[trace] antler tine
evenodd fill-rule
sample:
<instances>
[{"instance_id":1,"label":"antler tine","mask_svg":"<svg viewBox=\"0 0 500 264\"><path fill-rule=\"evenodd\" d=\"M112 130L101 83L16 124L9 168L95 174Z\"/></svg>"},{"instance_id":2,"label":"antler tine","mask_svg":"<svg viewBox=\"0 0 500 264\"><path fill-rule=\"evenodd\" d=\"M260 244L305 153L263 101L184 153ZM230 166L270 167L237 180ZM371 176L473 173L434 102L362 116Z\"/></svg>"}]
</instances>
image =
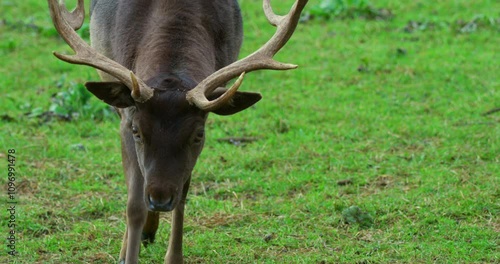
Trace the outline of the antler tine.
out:
<instances>
[{"instance_id":1,"label":"antler tine","mask_svg":"<svg viewBox=\"0 0 500 264\"><path fill-rule=\"evenodd\" d=\"M75 30L76 30L80 29L83 24L85 16L84 1L85 0L78 0L78 2L77 6L73 11L69 12L67 9L64 1L60 2L61 10L65 21L67 21L70 26Z\"/></svg>"},{"instance_id":2,"label":"antler tine","mask_svg":"<svg viewBox=\"0 0 500 264\"><path fill-rule=\"evenodd\" d=\"M93 67L107 73L116 78L131 89L133 99L138 102L144 102L148 100L153 96L154 90L146 85L141 79L137 78L130 70L116 62L99 53L91 47L82 39L78 35L74 29L79 27L79 24L83 23L84 11L83 0L79 0L77 8L73 12L68 12L64 4L58 4L56 0L48 0L49 7L52 20L55 27L61 36L74 51L76 55L65 55L55 52L54 55L58 58L69 63L85 65Z\"/></svg>"},{"instance_id":3,"label":"antler tine","mask_svg":"<svg viewBox=\"0 0 500 264\"><path fill-rule=\"evenodd\" d=\"M269 0L264 0L263 3L263 8L265 15L271 25L272 24L273 26L277 26L284 16L276 15L272 9L272 7Z\"/></svg>"},{"instance_id":4,"label":"antler tine","mask_svg":"<svg viewBox=\"0 0 500 264\"><path fill-rule=\"evenodd\" d=\"M263 0L263 7L266 17L270 23L278 28L275 34L261 49L266 50L273 56L275 54L285 45L292 35L297 25L300 18L301 12L309 0L299 0L294 3L290 10L288 14L284 16L277 15L274 13L270 4L270 0Z\"/></svg>"},{"instance_id":5,"label":"antler tine","mask_svg":"<svg viewBox=\"0 0 500 264\"><path fill-rule=\"evenodd\" d=\"M253 71L262 69L283 70L295 69L298 65L278 62L272 58L286 43L292 35L299 21L300 14L309 0L297 0L287 15L283 16L276 15L273 11L269 0L263 0L263 6L264 12L269 22L278 28L271 39L256 51L248 56L225 67L217 71L200 82L195 88L188 92L186 97L188 101L204 111L211 111L215 110L228 102L240 86L243 79L244 74ZM241 75L236 82L222 95L213 101L209 101L206 96L220 86L239 75Z\"/></svg>"}]
</instances>

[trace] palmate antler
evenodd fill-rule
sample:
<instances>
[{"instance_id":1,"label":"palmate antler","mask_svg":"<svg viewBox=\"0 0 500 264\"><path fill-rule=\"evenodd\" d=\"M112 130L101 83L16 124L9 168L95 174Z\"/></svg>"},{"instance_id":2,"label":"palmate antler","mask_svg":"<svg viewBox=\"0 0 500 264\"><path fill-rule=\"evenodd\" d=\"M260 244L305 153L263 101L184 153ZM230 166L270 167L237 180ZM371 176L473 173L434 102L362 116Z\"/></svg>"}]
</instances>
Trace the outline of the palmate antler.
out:
<instances>
[{"instance_id":1,"label":"palmate antler","mask_svg":"<svg viewBox=\"0 0 500 264\"><path fill-rule=\"evenodd\" d=\"M78 5L72 12L68 12L63 2L60 4L55 0L48 0L51 17L56 29L69 46L75 51L76 55L65 55L55 52L54 55L58 58L69 63L87 65L98 69L109 74L117 79L131 89L131 94L133 99L138 102L145 102L153 96L154 90L146 85L142 80L136 77L134 73L125 67L101 54L91 47L82 39L78 35L75 30L81 27L85 16L83 0L78 0Z\"/></svg>"},{"instance_id":2,"label":"palmate antler","mask_svg":"<svg viewBox=\"0 0 500 264\"><path fill-rule=\"evenodd\" d=\"M196 105L199 108L206 111L212 111L227 103L235 93L241 84L245 73L261 69L284 70L295 69L297 65L283 63L275 61L273 57L286 43L292 35L299 21L301 12L309 0L297 0L287 15L283 16L276 15L273 11L269 0L264 0L263 7L266 17L271 24L277 27L276 32L270 40L254 53L225 67L220 69L206 78L198 84L195 88L188 92L186 97L189 102ZM211 101L208 100L206 95L211 93L218 87L224 84L237 76L239 76L236 82L221 96Z\"/></svg>"}]
</instances>

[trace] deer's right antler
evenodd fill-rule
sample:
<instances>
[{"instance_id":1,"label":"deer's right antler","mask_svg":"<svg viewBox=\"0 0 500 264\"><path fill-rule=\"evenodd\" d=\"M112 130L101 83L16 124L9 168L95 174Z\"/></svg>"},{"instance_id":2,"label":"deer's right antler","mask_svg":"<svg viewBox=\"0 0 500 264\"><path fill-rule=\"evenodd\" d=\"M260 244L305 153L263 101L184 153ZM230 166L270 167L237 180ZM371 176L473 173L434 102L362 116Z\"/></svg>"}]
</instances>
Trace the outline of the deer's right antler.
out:
<instances>
[{"instance_id":1,"label":"deer's right antler","mask_svg":"<svg viewBox=\"0 0 500 264\"><path fill-rule=\"evenodd\" d=\"M63 2L60 4L55 0L48 0L51 17L57 31L70 47L75 51L76 55L65 55L55 52L54 55L58 58L69 63L76 64L87 65L98 69L109 74L117 79L130 88L132 97L135 101L143 103L153 96L154 90L146 85L142 80L136 77L134 73L125 67L101 54L91 47L74 31L82 26L85 15L83 0L78 0L78 5L72 12L68 12Z\"/></svg>"},{"instance_id":2,"label":"deer's right antler","mask_svg":"<svg viewBox=\"0 0 500 264\"><path fill-rule=\"evenodd\" d=\"M261 69L283 70L294 69L297 65L282 63L274 60L273 56L285 45L292 35L300 19L300 15L308 0L297 0L292 7L289 13L284 16L276 15L273 11L269 0L264 0L263 5L264 12L269 22L278 28L270 40L254 53L225 67L220 69L200 82L195 88L188 92L186 97L189 102L196 105L199 108L206 111L212 111L227 103L235 93L241 84L245 73ZM235 83L222 95L216 99L209 101L206 96L223 84L238 76L240 76Z\"/></svg>"}]
</instances>

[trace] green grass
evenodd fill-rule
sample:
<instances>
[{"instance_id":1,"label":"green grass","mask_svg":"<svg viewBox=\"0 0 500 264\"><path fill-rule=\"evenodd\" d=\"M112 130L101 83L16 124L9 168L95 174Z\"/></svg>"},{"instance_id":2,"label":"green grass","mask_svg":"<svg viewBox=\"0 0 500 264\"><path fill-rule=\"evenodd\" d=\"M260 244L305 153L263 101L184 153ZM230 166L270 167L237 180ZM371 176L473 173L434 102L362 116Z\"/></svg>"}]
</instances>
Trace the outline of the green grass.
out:
<instances>
[{"instance_id":1,"label":"green grass","mask_svg":"<svg viewBox=\"0 0 500 264\"><path fill-rule=\"evenodd\" d=\"M195 169L186 212L184 254L188 263L499 263L500 234L500 113L481 115L500 106L500 5L498 1L414 1L372 0L377 8L389 9L394 16L387 20L369 20L361 18L329 19L315 18L299 26L294 36L277 58L300 66L298 70L285 72L255 72L247 77L242 89L262 92L264 99L251 109L231 117L211 116L208 122L206 146ZM25 115L37 109L48 110L53 103L51 97L76 83L99 79L94 69L59 62L50 52L69 50L52 27L45 1L18 1L2 0L0 4L0 139L2 166L1 186L7 186L7 149L16 148L17 188L17 257L8 257L6 247L2 246L0 263L115 263L118 257L125 224L126 189L122 173L117 118L93 119L86 115L68 122L55 119L45 120ZM268 25L260 9L260 1L241 1L245 23L245 38L242 55L250 54L272 35L274 28ZM161 263L167 246L171 214L164 214L155 244L141 250L140 263ZM374 224L368 228L343 222L342 211L355 205L373 218ZM258 141L240 147L216 140L235 136L258 137ZM8 215L2 208L0 233L6 238ZM285 12L292 1L272 1L280 12ZM460 30L477 17L472 30ZM7 208L7 195L2 195L2 205ZM311 0L310 6L320 3ZM93 97L92 104L100 103Z\"/></svg>"}]
</instances>

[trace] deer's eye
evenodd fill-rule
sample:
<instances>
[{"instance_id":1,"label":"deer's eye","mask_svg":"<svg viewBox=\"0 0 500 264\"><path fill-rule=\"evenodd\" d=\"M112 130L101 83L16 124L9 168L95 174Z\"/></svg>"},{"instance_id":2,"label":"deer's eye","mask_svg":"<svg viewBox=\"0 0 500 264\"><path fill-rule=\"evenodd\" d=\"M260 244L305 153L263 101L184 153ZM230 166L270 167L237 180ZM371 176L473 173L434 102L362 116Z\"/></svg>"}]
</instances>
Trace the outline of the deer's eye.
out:
<instances>
[{"instance_id":1,"label":"deer's eye","mask_svg":"<svg viewBox=\"0 0 500 264\"><path fill-rule=\"evenodd\" d=\"M132 125L132 132L135 139L139 139L141 138L138 128L134 125Z\"/></svg>"},{"instance_id":2,"label":"deer's eye","mask_svg":"<svg viewBox=\"0 0 500 264\"><path fill-rule=\"evenodd\" d=\"M196 144L198 144L202 142L204 138L204 133L205 135L204 129L199 129L201 130L196 131L196 133L193 139L193 142Z\"/></svg>"}]
</instances>

